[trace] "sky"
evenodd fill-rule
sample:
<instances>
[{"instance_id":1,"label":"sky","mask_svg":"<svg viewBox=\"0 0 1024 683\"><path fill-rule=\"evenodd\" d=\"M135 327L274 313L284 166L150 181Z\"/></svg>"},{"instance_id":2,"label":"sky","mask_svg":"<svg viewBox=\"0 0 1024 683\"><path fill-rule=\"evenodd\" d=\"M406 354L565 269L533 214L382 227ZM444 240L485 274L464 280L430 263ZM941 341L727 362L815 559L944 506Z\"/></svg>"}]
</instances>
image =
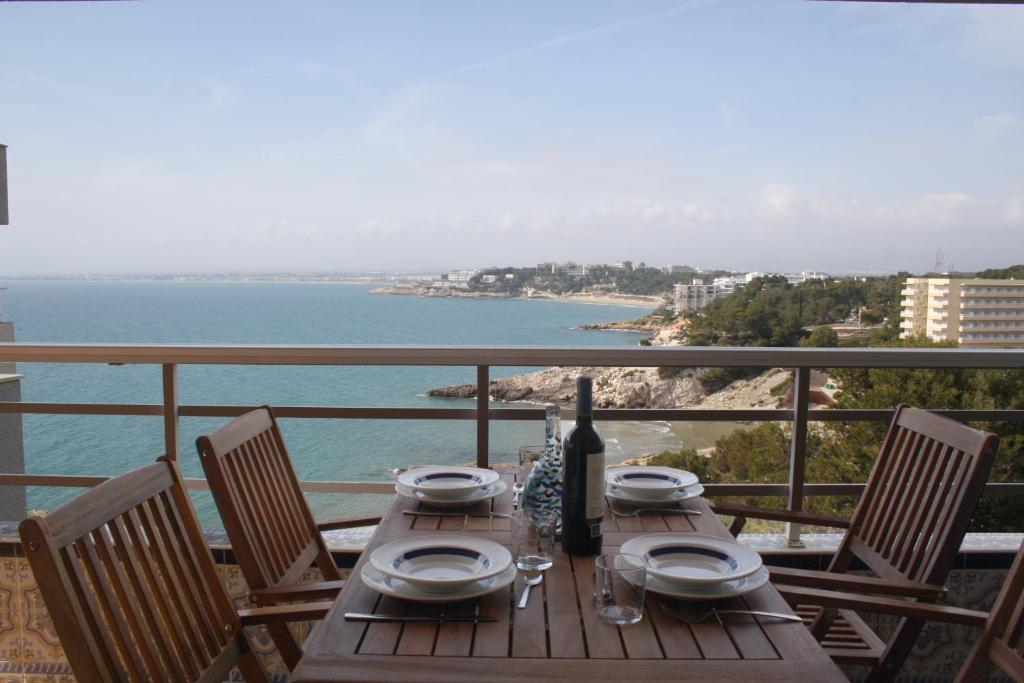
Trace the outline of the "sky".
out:
<instances>
[{"instance_id":1,"label":"sky","mask_svg":"<svg viewBox=\"0 0 1024 683\"><path fill-rule=\"evenodd\" d=\"M8 144L10 226L0 226L0 276L239 271L422 272L567 260L596 264L623 260L744 270L929 271L940 248L947 268L970 270L1024 262L1024 6L920 5L779 0L596 0L584 2L411 2L145 0L137 2L0 2L0 143Z\"/></svg>"}]
</instances>

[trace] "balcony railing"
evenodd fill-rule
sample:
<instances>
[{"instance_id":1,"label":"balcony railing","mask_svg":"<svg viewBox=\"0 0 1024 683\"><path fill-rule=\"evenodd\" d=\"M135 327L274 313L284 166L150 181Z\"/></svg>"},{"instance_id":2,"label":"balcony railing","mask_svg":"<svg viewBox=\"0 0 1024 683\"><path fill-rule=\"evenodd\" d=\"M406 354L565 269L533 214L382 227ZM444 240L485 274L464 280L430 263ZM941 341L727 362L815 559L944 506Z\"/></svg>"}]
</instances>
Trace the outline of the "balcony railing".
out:
<instances>
[{"instance_id":1,"label":"balcony railing","mask_svg":"<svg viewBox=\"0 0 1024 683\"><path fill-rule=\"evenodd\" d=\"M178 365L228 365L475 366L478 387L489 387L491 367L534 366L787 368L794 374L792 409L596 409L594 417L601 421L784 421L792 423L789 480L771 484L707 484L706 493L715 496L785 496L789 510L803 510L806 496L859 495L862 483L806 483L805 478L806 439L809 422L862 421L890 421L892 409L863 409L809 410L810 372L817 368L1010 369L1024 371L1024 350L982 349L830 349L723 347L621 347L303 346L99 345L0 343L0 363L49 363L142 364L162 366L162 403L76 403L0 402L0 413L162 416L165 452L175 458L179 450L179 417L235 417L254 407L249 405L186 405L179 402ZM490 409L488 391L478 392L474 408L349 407L332 406L274 406L278 415L286 418L467 420L476 422L476 458L478 466L488 467L490 421L544 419L543 407ZM0 486L53 486L86 487L98 484L107 477L0 473ZM379 482L303 481L303 490L330 493L393 493L393 484ZM943 414L962 421L1024 421L1024 410L939 410ZM987 494L1024 495L1024 483L989 483ZM208 488L204 479L189 479L186 484L195 489ZM790 541L799 542L799 528L790 528Z\"/></svg>"}]
</instances>

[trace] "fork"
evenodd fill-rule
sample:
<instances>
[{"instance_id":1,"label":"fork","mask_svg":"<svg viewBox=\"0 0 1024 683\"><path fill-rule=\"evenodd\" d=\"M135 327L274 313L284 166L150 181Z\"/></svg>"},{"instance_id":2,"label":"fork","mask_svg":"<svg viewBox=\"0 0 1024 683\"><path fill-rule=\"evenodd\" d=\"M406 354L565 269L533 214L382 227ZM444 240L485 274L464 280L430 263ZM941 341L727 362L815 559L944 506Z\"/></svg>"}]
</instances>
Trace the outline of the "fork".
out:
<instances>
[{"instance_id":1,"label":"fork","mask_svg":"<svg viewBox=\"0 0 1024 683\"><path fill-rule=\"evenodd\" d=\"M672 606L664 602L659 602L660 609L678 620L688 624L699 624L713 616L722 624L720 614L741 614L771 618L792 622L802 622L801 617L791 614L754 610L720 609L712 608L702 614L697 614L692 611Z\"/></svg>"}]
</instances>

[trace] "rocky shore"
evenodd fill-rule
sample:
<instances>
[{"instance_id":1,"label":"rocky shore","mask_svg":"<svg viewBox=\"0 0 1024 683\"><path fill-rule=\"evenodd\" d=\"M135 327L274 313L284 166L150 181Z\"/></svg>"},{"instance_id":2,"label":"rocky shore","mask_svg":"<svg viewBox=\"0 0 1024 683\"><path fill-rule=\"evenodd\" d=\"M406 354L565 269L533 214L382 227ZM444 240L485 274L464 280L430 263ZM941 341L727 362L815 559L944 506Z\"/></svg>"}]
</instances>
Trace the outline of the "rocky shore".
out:
<instances>
[{"instance_id":1,"label":"rocky shore","mask_svg":"<svg viewBox=\"0 0 1024 683\"><path fill-rule=\"evenodd\" d=\"M737 381L714 393L707 393L699 379L704 370L697 368L685 369L674 375L656 368L566 368L556 367L491 381L488 391L492 400L509 402L524 401L570 406L575 402L576 380L581 375L594 377L594 404L603 408L743 408L776 407L780 401L777 388L789 379L790 374L781 370L770 370L756 377ZM428 392L430 396L456 398L476 398L476 384L462 384L433 389Z\"/></svg>"}]
</instances>

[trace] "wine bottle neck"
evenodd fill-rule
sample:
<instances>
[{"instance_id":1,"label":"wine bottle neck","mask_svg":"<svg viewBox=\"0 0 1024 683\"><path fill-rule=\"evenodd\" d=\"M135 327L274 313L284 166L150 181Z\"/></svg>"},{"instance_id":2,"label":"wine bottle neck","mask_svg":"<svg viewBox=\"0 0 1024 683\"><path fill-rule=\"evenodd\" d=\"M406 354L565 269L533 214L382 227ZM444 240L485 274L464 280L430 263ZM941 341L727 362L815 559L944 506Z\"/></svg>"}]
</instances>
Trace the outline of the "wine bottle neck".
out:
<instances>
[{"instance_id":1,"label":"wine bottle neck","mask_svg":"<svg viewBox=\"0 0 1024 683\"><path fill-rule=\"evenodd\" d=\"M588 423L592 422L592 378L582 377L578 379L577 388L577 423Z\"/></svg>"}]
</instances>

